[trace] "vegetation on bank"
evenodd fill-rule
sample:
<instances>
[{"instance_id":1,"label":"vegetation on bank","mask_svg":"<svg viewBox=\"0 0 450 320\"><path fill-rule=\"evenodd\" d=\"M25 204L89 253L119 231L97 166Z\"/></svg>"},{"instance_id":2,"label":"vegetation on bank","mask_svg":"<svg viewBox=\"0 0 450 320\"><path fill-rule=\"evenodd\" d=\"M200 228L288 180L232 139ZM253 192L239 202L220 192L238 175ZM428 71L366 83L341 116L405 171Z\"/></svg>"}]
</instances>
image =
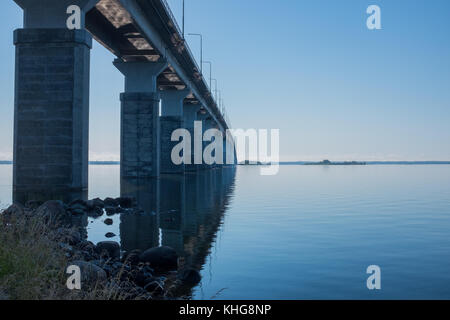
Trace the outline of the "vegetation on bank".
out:
<instances>
[{"instance_id":1,"label":"vegetation on bank","mask_svg":"<svg viewBox=\"0 0 450 320\"><path fill-rule=\"evenodd\" d=\"M63 252L50 237L51 232L48 224L36 217L27 217L19 207L15 207L0 214L0 296L4 299L17 299L21 300L38 299L53 299L70 298L70 293L64 286L64 271L67 261Z\"/></svg>"},{"instance_id":2,"label":"vegetation on bank","mask_svg":"<svg viewBox=\"0 0 450 320\"><path fill-rule=\"evenodd\" d=\"M99 283L95 283L86 290L69 290L66 285L68 275L65 272L69 262L66 252L56 239L56 221L42 216L33 211L29 211L20 206L14 205L0 213L0 300L99 300L122 299L121 291Z\"/></svg>"},{"instance_id":3,"label":"vegetation on bank","mask_svg":"<svg viewBox=\"0 0 450 320\"><path fill-rule=\"evenodd\" d=\"M123 253L119 243L112 241L104 241L94 244L86 239L85 228L80 222L90 214L100 216L106 213L114 214L120 211L124 214L142 214L142 210L136 207L131 198L106 198L87 201L77 200L67 205L59 201L49 201L42 203L30 201L26 206L14 205L0 213L0 299L23 300L128 300L172 299L184 297L184 291L199 283L201 279L198 271L185 267L179 269L178 256L175 250L169 247L150 248L144 251L138 250ZM65 273L69 266L79 268L81 279L81 290L68 290L67 282L71 275Z\"/></svg>"}]
</instances>

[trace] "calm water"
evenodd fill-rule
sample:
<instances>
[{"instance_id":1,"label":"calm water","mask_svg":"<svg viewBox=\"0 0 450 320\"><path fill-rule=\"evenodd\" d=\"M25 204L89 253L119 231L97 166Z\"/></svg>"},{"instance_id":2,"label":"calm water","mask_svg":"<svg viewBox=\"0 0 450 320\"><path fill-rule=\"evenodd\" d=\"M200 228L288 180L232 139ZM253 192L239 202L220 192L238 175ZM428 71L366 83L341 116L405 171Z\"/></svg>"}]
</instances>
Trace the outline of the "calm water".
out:
<instances>
[{"instance_id":1,"label":"calm water","mask_svg":"<svg viewBox=\"0 0 450 320\"><path fill-rule=\"evenodd\" d=\"M122 193L136 196L145 212L138 216L114 216L114 225L109 227L103 224L104 217L86 220L88 236L94 243L103 240L105 232L115 232L124 249L143 248L161 244L173 246L182 258L182 263L200 269L203 277L202 284L188 292L196 299L208 299L215 297L224 299L450 299L450 166L442 165L381 166L283 166L277 176L260 177L258 167L240 167L236 170L216 170L196 176L182 178L165 178L158 181L123 181L121 186L118 166L90 166L90 197L118 196ZM0 206L11 202L11 166L0 165ZM366 267L374 264L380 266L382 271L382 290L375 292L366 289Z\"/></svg>"}]
</instances>

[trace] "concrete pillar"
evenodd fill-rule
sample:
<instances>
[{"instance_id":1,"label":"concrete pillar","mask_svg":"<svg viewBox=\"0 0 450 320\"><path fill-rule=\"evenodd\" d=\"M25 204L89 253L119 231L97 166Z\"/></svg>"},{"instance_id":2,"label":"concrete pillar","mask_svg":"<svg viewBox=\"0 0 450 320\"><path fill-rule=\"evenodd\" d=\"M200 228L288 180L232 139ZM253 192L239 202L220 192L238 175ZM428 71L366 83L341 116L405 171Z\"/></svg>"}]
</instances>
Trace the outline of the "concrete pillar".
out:
<instances>
[{"instance_id":1,"label":"concrete pillar","mask_svg":"<svg viewBox=\"0 0 450 320\"><path fill-rule=\"evenodd\" d=\"M160 151L159 138L160 131L159 116L159 103L160 99L157 87L157 77L167 66L167 62L124 62L120 60L116 60L114 64L125 77L125 92L121 94L121 176L129 178L147 178L159 176L159 155Z\"/></svg>"},{"instance_id":2,"label":"concrete pillar","mask_svg":"<svg viewBox=\"0 0 450 320\"><path fill-rule=\"evenodd\" d=\"M197 115L202 105L188 104L184 104L184 126L189 132L191 136L191 164L185 164L185 172L196 172L198 169L198 165L195 164L194 154L196 149L194 148L196 139L202 141L202 136L195 137L194 129L195 121L197 121Z\"/></svg>"},{"instance_id":3,"label":"concrete pillar","mask_svg":"<svg viewBox=\"0 0 450 320\"><path fill-rule=\"evenodd\" d=\"M207 119L211 118L209 117L211 116L207 113L198 113L197 117L197 121L201 121L202 123L202 134L201 132L202 138L202 164L198 165L197 167L197 171L200 170L205 170L211 167L205 163L203 157L203 153L207 144L207 142L204 142L203 139L204 134L207 129L208 131L208 126L209 124Z\"/></svg>"},{"instance_id":4,"label":"concrete pillar","mask_svg":"<svg viewBox=\"0 0 450 320\"><path fill-rule=\"evenodd\" d=\"M208 117L204 122L204 127L205 125L204 132L210 129L217 129L217 126L214 119L212 117ZM213 169L218 167L219 165L216 163L210 165L206 164L206 165L209 169ZM205 147L211 143L211 141L207 141L206 143L205 141ZM215 150L213 153L213 156L215 156Z\"/></svg>"},{"instance_id":5,"label":"concrete pillar","mask_svg":"<svg viewBox=\"0 0 450 320\"><path fill-rule=\"evenodd\" d=\"M23 0L14 0L24 11L24 29L14 30L14 42L16 49L14 144L13 187L13 197L15 202L25 202L30 199L44 200L53 199L69 201L75 198L86 198L88 185L88 151L90 50L92 46L92 37L84 28L84 13L91 9L97 1L65 0L47 0L43 1ZM66 25L67 7L72 4L81 7L81 30L69 30Z\"/></svg>"},{"instance_id":6,"label":"concrete pillar","mask_svg":"<svg viewBox=\"0 0 450 320\"><path fill-rule=\"evenodd\" d=\"M172 150L179 142L175 141L171 141L172 133L177 129L184 128L183 107L183 101L190 92L191 91L186 89L184 90L168 90L160 91L161 97L161 116L160 120L161 124L161 134L160 138L161 148L160 164L161 170L161 174L184 174L185 168L184 164L177 165L172 162L171 156Z\"/></svg>"},{"instance_id":7,"label":"concrete pillar","mask_svg":"<svg viewBox=\"0 0 450 320\"><path fill-rule=\"evenodd\" d=\"M227 167L234 166L236 163L236 159L234 139L230 132L226 132L224 136L224 165Z\"/></svg>"}]
</instances>

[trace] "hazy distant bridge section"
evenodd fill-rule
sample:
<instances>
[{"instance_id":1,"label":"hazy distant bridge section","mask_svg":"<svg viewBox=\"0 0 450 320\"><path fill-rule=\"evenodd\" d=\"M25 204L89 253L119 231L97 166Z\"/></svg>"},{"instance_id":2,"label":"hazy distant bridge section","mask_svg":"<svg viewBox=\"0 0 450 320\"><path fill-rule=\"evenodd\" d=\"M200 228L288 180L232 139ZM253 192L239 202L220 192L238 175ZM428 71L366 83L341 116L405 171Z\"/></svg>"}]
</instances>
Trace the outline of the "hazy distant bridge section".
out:
<instances>
[{"instance_id":1,"label":"hazy distant bridge section","mask_svg":"<svg viewBox=\"0 0 450 320\"><path fill-rule=\"evenodd\" d=\"M202 121L204 130L216 128L224 132L229 126L212 96L209 88L165 0L14 0L24 11L24 26L13 33L16 52L15 122L14 137L14 201L23 202L31 198L60 198L64 195L86 194L88 182L89 94L90 54L93 38L115 55L114 65L124 76L125 90L121 95L121 176L129 178L146 178L157 177L161 174L177 174L204 169L204 165L174 165L169 158L174 143L170 138L174 129L185 128L193 133L194 121ZM71 4L81 8L81 29L69 30L67 26L68 8Z\"/></svg>"}]
</instances>

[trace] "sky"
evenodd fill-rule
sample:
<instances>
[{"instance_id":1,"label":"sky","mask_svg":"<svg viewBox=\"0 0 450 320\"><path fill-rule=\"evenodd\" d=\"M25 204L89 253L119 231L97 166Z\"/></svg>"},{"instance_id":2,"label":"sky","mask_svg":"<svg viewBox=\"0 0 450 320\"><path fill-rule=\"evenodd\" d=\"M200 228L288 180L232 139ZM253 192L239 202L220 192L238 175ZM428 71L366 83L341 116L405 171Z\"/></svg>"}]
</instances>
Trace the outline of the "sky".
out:
<instances>
[{"instance_id":1,"label":"sky","mask_svg":"<svg viewBox=\"0 0 450 320\"><path fill-rule=\"evenodd\" d=\"M185 0L185 33L202 33L204 38L204 59L213 61L213 77L217 79L233 128L280 129L280 159L284 161L307 160L450 160L450 18L450 0L398 0L394 1L374 0L287 0L271 1L249 0ZM123 77L112 64L114 56L95 42L91 56L90 123L90 160L118 160L120 151L120 105L119 96L124 86ZM0 38L0 160L12 160L14 95L14 61L13 30L22 26L22 11L12 0L1 1ZM367 7L374 4L381 8L382 30L370 30L366 27ZM167 0L180 25L182 20L182 0ZM193 54L199 59L199 38L186 36ZM207 67L204 74L209 77Z\"/></svg>"}]
</instances>

